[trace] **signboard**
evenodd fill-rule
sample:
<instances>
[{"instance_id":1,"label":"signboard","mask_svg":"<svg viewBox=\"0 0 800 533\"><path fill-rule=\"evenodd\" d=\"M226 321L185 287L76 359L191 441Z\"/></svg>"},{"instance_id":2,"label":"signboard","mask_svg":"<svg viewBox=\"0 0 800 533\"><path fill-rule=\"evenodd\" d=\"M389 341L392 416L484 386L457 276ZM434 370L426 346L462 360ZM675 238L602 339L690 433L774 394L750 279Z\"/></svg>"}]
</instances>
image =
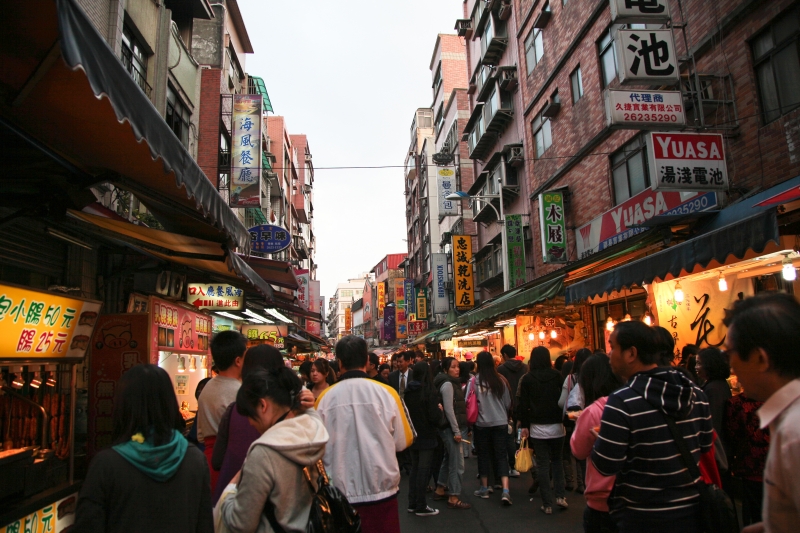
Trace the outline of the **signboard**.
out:
<instances>
[{"instance_id":1,"label":"signboard","mask_svg":"<svg viewBox=\"0 0 800 533\"><path fill-rule=\"evenodd\" d=\"M446 282L448 278L447 263L447 256L443 253L431 253L432 288L432 301L434 314L442 314L446 313L450 310L449 301L446 289Z\"/></svg>"},{"instance_id":2,"label":"signboard","mask_svg":"<svg viewBox=\"0 0 800 533\"><path fill-rule=\"evenodd\" d=\"M507 252L508 254L505 266L508 272L509 282L509 288L513 288L521 285L526 282L526 270L525 253L523 233L522 215L505 215L505 227L507 243Z\"/></svg>"},{"instance_id":3,"label":"signboard","mask_svg":"<svg viewBox=\"0 0 800 533\"><path fill-rule=\"evenodd\" d=\"M663 129L672 127L681 128L685 125L685 112L681 91L653 91L637 90L633 91L608 89L605 94L606 115L607 125L621 127L629 129L648 129L652 128Z\"/></svg>"},{"instance_id":4,"label":"signboard","mask_svg":"<svg viewBox=\"0 0 800 533\"><path fill-rule=\"evenodd\" d=\"M261 207L261 188L260 184L262 155L262 95L245 95L233 95L231 172L230 177L229 203L230 207Z\"/></svg>"},{"instance_id":5,"label":"signboard","mask_svg":"<svg viewBox=\"0 0 800 533\"><path fill-rule=\"evenodd\" d=\"M407 338L407 321L406 312L405 289L405 280L401 278L394 278L395 292L395 307L396 339L403 339Z\"/></svg>"},{"instance_id":6,"label":"signboard","mask_svg":"<svg viewBox=\"0 0 800 533\"><path fill-rule=\"evenodd\" d=\"M296 269L293 271L298 282L297 297L300 302L304 307L309 308L309 297L308 293L309 279L309 271L306 269Z\"/></svg>"},{"instance_id":7,"label":"signboard","mask_svg":"<svg viewBox=\"0 0 800 533\"><path fill-rule=\"evenodd\" d=\"M408 332L409 336L416 336L422 333L428 329L428 320L415 320L408 322Z\"/></svg>"},{"instance_id":8,"label":"signboard","mask_svg":"<svg viewBox=\"0 0 800 533\"><path fill-rule=\"evenodd\" d=\"M292 241L289 231L279 226L269 225L258 225L248 229L251 237L251 245L252 251L264 253L272 253L279 252L289 247Z\"/></svg>"},{"instance_id":9,"label":"signboard","mask_svg":"<svg viewBox=\"0 0 800 533\"><path fill-rule=\"evenodd\" d=\"M227 284L211 284L189 283L187 286L187 303L199 309L203 309L215 311L227 311L240 310L244 309L244 294L243 290Z\"/></svg>"},{"instance_id":10,"label":"signboard","mask_svg":"<svg viewBox=\"0 0 800 533\"><path fill-rule=\"evenodd\" d=\"M78 498L78 491L43 507L24 517L0 527L0 533L59 533L71 530L75 520L75 514Z\"/></svg>"},{"instance_id":11,"label":"signboard","mask_svg":"<svg viewBox=\"0 0 800 533\"><path fill-rule=\"evenodd\" d=\"M629 23L653 23L666 22L670 20L669 4L667 0L610 0L611 16L613 24Z\"/></svg>"},{"instance_id":12,"label":"signboard","mask_svg":"<svg viewBox=\"0 0 800 533\"><path fill-rule=\"evenodd\" d=\"M567 263L567 246L565 216L563 201L563 191L557 190L555 191L546 191L539 195L539 211L543 259L543 263Z\"/></svg>"},{"instance_id":13,"label":"signboard","mask_svg":"<svg viewBox=\"0 0 800 533\"><path fill-rule=\"evenodd\" d=\"M660 30L636 29L638 30L618 30L615 39L617 66L620 83L624 85L629 84L674 85L679 82L679 71L672 30L668 29Z\"/></svg>"},{"instance_id":14,"label":"signboard","mask_svg":"<svg viewBox=\"0 0 800 533\"><path fill-rule=\"evenodd\" d=\"M455 292L455 305L458 310L466 310L474 308L474 292L471 236L465 235L453 235L452 239L453 245L453 261Z\"/></svg>"},{"instance_id":15,"label":"signboard","mask_svg":"<svg viewBox=\"0 0 800 533\"><path fill-rule=\"evenodd\" d=\"M288 334L288 326L285 324L259 324L251 325L247 324L242 327L242 332L249 342L256 344L268 344L273 346L278 349L285 349L285 338Z\"/></svg>"},{"instance_id":16,"label":"signboard","mask_svg":"<svg viewBox=\"0 0 800 533\"><path fill-rule=\"evenodd\" d=\"M310 280L308 286L308 306L310 311L317 313L321 312L320 302L321 302L319 294L320 292L320 281L316 280ZM306 330L310 333L317 336L321 335L321 322L306 319Z\"/></svg>"},{"instance_id":17,"label":"signboard","mask_svg":"<svg viewBox=\"0 0 800 533\"><path fill-rule=\"evenodd\" d=\"M437 166L436 168L439 216L450 215L458 215L458 202L446 199L446 196L456 191L456 179L454 170L450 168Z\"/></svg>"},{"instance_id":18,"label":"signboard","mask_svg":"<svg viewBox=\"0 0 800 533\"><path fill-rule=\"evenodd\" d=\"M363 292L364 310L363 314L364 322L371 325L372 321L373 305L373 287L371 282L367 279Z\"/></svg>"},{"instance_id":19,"label":"signboard","mask_svg":"<svg viewBox=\"0 0 800 533\"><path fill-rule=\"evenodd\" d=\"M678 133L657 133L653 132L648 141L648 161L654 189L673 190L726 190L728 186L727 166L724 154L724 143L722 134Z\"/></svg>"},{"instance_id":20,"label":"signboard","mask_svg":"<svg viewBox=\"0 0 800 533\"><path fill-rule=\"evenodd\" d=\"M463 339L457 341L459 347L463 348L472 347L481 347L488 346L488 341L484 338L482 339Z\"/></svg>"},{"instance_id":21,"label":"signboard","mask_svg":"<svg viewBox=\"0 0 800 533\"><path fill-rule=\"evenodd\" d=\"M416 308L416 316L418 320L428 320L428 288L418 288L415 290Z\"/></svg>"},{"instance_id":22,"label":"signboard","mask_svg":"<svg viewBox=\"0 0 800 533\"><path fill-rule=\"evenodd\" d=\"M352 327L352 311L350 307L346 307L344 311L344 319L345 317L344 330L345 334L350 334Z\"/></svg>"},{"instance_id":23,"label":"signboard","mask_svg":"<svg viewBox=\"0 0 800 533\"><path fill-rule=\"evenodd\" d=\"M414 283L412 279L405 279L404 286L405 304L406 310L406 314L416 314L416 303L414 287Z\"/></svg>"},{"instance_id":24,"label":"signboard","mask_svg":"<svg viewBox=\"0 0 800 533\"><path fill-rule=\"evenodd\" d=\"M388 306L384 309L383 326L383 340L391 342L396 340L396 333L395 310L395 306Z\"/></svg>"},{"instance_id":25,"label":"signboard","mask_svg":"<svg viewBox=\"0 0 800 533\"><path fill-rule=\"evenodd\" d=\"M385 283L383 282L377 282L377 317L380 319L384 317L384 310L386 306Z\"/></svg>"},{"instance_id":26,"label":"signboard","mask_svg":"<svg viewBox=\"0 0 800 533\"><path fill-rule=\"evenodd\" d=\"M209 354L209 340L212 330L212 320L210 316L193 312L170 302L151 296L152 338L151 364L158 364L159 351L171 351L189 354Z\"/></svg>"},{"instance_id":27,"label":"signboard","mask_svg":"<svg viewBox=\"0 0 800 533\"><path fill-rule=\"evenodd\" d=\"M576 230L576 246L579 258L583 258L614 245L648 229L639 227L633 228L631 226L639 225L655 216L663 215L686 214L707 210L717 206L716 194L712 192L704 194L693 192L655 191L647 189L591 221Z\"/></svg>"},{"instance_id":28,"label":"signboard","mask_svg":"<svg viewBox=\"0 0 800 533\"><path fill-rule=\"evenodd\" d=\"M21 358L28 359L45 359L84 358L98 317L102 303L96 301L84 300L57 294L9 285L0 285L0 355L5 359Z\"/></svg>"}]
</instances>

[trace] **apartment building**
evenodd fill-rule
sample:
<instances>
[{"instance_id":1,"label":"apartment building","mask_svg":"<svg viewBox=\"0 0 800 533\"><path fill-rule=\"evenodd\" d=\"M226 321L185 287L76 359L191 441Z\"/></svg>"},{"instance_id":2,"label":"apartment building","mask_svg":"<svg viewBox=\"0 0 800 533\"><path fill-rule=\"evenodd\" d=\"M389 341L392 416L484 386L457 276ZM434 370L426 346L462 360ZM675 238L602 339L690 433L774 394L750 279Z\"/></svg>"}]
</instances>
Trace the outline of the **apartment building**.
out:
<instances>
[{"instance_id":1,"label":"apartment building","mask_svg":"<svg viewBox=\"0 0 800 533\"><path fill-rule=\"evenodd\" d=\"M327 318L327 334L330 339L337 341L346 335L352 334L353 322L352 307L354 302L362 298L364 289L364 280L370 278L369 274L365 273L361 277L350 279L346 282L337 284L337 288L333 296L329 298Z\"/></svg>"}]
</instances>

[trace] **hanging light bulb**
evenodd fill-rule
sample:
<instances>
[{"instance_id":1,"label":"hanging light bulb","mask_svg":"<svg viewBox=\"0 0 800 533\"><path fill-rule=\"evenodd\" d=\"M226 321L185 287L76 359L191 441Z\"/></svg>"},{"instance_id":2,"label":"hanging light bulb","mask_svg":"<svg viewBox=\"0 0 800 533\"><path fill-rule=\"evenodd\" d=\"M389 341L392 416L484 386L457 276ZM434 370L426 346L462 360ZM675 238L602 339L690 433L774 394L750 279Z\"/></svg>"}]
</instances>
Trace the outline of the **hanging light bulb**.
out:
<instances>
[{"instance_id":1,"label":"hanging light bulb","mask_svg":"<svg viewBox=\"0 0 800 533\"><path fill-rule=\"evenodd\" d=\"M545 334L543 330L542 329L539 333L539 338L540 340L544 340L545 336Z\"/></svg>"},{"instance_id":2,"label":"hanging light bulb","mask_svg":"<svg viewBox=\"0 0 800 533\"><path fill-rule=\"evenodd\" d=\"M614 321L612 317L610 316L609 316L606 322L606 329L609 331L613 331L614 327Z\"/></svg>"},{"instance_id":3,"label":"hanging light bulb","mask_svg":"<svg viewBox=\"0 0 800 533\"><path fill-rule=\"evenodd\" d=\"M535 337L534 333L532 332L530 333L529 333L528 337L530 341L533 341Z\"/></svg>"},{"instance_id":4,"label":"hanging light bulb","mask_svg":"<svg viewBox=\"0 0 800 533\"><path fill-rule=\"evenodd\" d=\"M677 303L682 303L684 300L685 296L683 291L680 286L680 282L677 282L675 288L674 294L674 298Z\"/></svg>"},{"instance_id":5,"label":"hanging light bulb","mask_svg":"<svg viewBox=\"0 0 800 533\"><path fill-rule=\"evenodd\" d=\"M39 371L35 371L37 372L34 372L34 377L31 379L30 386L37 389L41 386L42 382L41 378L41 374Z\"/></svg>"},{"instance_id":6,"label":"hanging light bulb","mask_svg":"<svg viewBox=\"0 0 800 533\"><path fill-rule=\"evenodd\" d=\"M22 375L23 371L22 366L17 368L12 368L13 376L11 386L16 389L21 389L25 383L24 379Z\"/></svg>"},{"instance_id":7,"label":"hanging light bulb","mask_svg":"<svg viewBox=\"0 0 800 533\"><path fill-rule=\"evenodd\" d=\"M197 370L196 357L194 356L189 356L190 358L189 372L194 372Z\"/></svg>"},{"instance_id":8,"label":"hanging light bulb","mask_svg":"<svg viewBox=\"0 0 800 533\"><path fill-rule=\"evenodd\" d=\"M644 322L647 326L651 326L653 321L649 312L647 312L644 316L643 320Z\"/></svg>"},{"instance_id":9,"label":"hanging light bulb","mask_svg":"<svg viewBox=\"0 0 800 533\"><path fill-rule=\"evenodd\" d=\"M45 368L47 378L45 384L50 387L55 387L57 383L56 374L57 369L57 365L47 365Z\"/></svg>"},{"instance_id":10,"label":"hanging light bulb","mask_svg":"<svg viewBox=\"0 0 800 533\"><path fill-rule=\"evenodd\" d=\"M177 358L178 367L177 370L180 374L181 373L185 372L186 368L185 367L185 358L179 355Z\"/></svg>"},{"instance_id":11,"label":"hanging light bulb","mask_svg":"<svg viewBox=\"0 0 800 533\"><path fill-rule=\"evenodd\" d=\"M630 313L626 313L623 319L621 320L625 322L633 320L632 319Z\"/></svg>"},{"instance_id":12,"label":"hanging light bulb","mask_svg":"<svg viewBox=\"0 0 800 533\"><path fill-rule=\"evenodd\" d=\"M722 275L720 271L718 281L718 286L719 290L723 292L728 290L728 285L726 279Z\"/></svg>"},{"instance_id":13,"label":"hanging light bulb","mask_svg":"<svg viewBox=\"0 0 800 533\"><path fill-rule=\"evenodd\" d=\"M556 330L554 329L550 331L550 335L552 339L558 338L557 337L558 335Z\"/></svg>"},{"instance_id":14,"label":"hanging light bulb","mask_svg":"<svg viewBox=\"0 0 800 533\"><path fill-rule=\"evenodd\" d=\"M795 267L793 266L792 262L789 258L789 254L786 255L782 262L782 275L784 280L789 281L795 281L797 276Z\"/></svg>"}]
</instances>

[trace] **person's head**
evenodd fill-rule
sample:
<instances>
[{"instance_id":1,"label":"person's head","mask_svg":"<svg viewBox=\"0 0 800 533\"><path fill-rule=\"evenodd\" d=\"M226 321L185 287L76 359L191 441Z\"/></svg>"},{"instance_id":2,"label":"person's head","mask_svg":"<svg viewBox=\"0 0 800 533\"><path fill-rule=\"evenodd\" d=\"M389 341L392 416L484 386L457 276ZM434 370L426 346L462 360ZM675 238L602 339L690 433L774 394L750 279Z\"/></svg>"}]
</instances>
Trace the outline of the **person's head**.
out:
<instances>
[{"instance_id":1,"label":"person's head","mask_svg":"<svg viewBox=\"0 0 800 533\"><path fill-rule=\"evenodd\" d=\"M112 417L113 425L113 443L120 444L130 441L132 436L140 433L157 446L169 443L173 438L173 430L182 430L186 425L179 412L178 403L171 380L166 371L156 365L142 364L133 367L122 375L115 394Z\"/></svg>"},{"instance_id":2,"label":"person's head","mask_svg":"<svg viewBox=\"0 0 800 533\"><path fill-rule=\"evenodd\" d=\"M298 371L301 377L304 381L309 382L311 381L310 374L313 363L307 360L300 364Z\"/></svg>"},{"instance_id":3,"label":"person's head","mask_svg":"<svg viewBox=\"0 0 800 533\"><path fill-rule=\"evenodd\" d=\"M476 359L477 367L477 372L482 386L487 388L499 399L503 397L505 387L501 378L496 369L493 357L490 353L486 351L479 352Z\"/></svg>"},{"instance_id":4,"label":"person's head","mask_svg":"<svg viewBox=\"0 0 800 533\"><path fill-rule=\"evenodd\" d=\"M391 356L391 369L392 371L397 370L398 366L399 357L399 353L395 353L395 354Z\"/></svg>"},{"instance_id":5,"label":"person's head","mask_svg":"<svg viewBox=\"0 0 800 533\"><path fill-rule=\"evenodd\" d=\"M445 357L442 362L442 368L449 378L458 379L460 376L460 367L459 363L455 358L451 357Z\"/></svg>"},{"instance_id":6,"label":"person's head","mask_svg":"<svg viewBox=\"0 0 800 533\"><path fill-rule=\"evenodd\" d=\"M425 357L423 352L419 350L416 350L413 352L414 356L414 363L418 363L424 361Z\"/></svg>"},{"instance_id":7,"label":"person's head","mask_svg":"<svg viewBox=\"0 0 800 533\"><path fill-rule=\"evenodd\" d=\"M792 296L782 293L766 293L736 302L733 311L726 317L725 324L729 327L725 343L733 370L749 397L761 401L766 401L773 393L787 382L800 376L800 358L796 355L800 344L800 305Z\"/></svg>"},{"instance_id":8,"label":"person's head","mask_svg":"<svg viewBox=\"0 0 800 533\"><path fill-rule=\"evenodd\" d=\"M465 356L464 354L464 359L467 361L474 361L474 354L471 352L466 352Z\"/></svg>"},{"instance_id":9,"label":"person's head","mask_svg":"<svg viewBox=\"0 0 800 533\"><path fill-rule=\"evenodd\" d=\"M199 381L195 391L195 398L198 399L202 391L205 387L208 382L213 378L210 377L206 377L208 378L204 378Z\"/></svg>"},{"instance_id":10,"label":"person's head","mask_svg":"<svg viewBox=\"0 0 800 533\"><path fill-rule=\"evenodd\" d=\"M657 357L657 364L661 366L672 366L674 361L675 342L674 339L667 329L660 326L652 326L652 328L656 345Z\"/></svg>"},{"instance_id":11,"label":"person's head","mask_svg":"<svg viewBox=\"0 0 800 533\"><path fill-rule=\"evenodd\" d=\"M354 370L363 370L366 366L368 358L368 348L365 340L359 337L352 335L347 335L338 341L335 347L335 351L336 357L345 371Z\"/></svg>"},{"instance_id":12,"label":"person's head","mask_svg":"<svg viewBox=\"0 0 800 533\"><path fill-rule=\"evenodd\" d=\"M567 356L562 354L556 358L553 365L556 370L560 372L562 369L564 364L568 361L568 357ZM548 352L548 360L549 358L549 350Z\"/></svg>"},{"instance_id":13,"label":"person's head","mask_svg":"<svg viewBox=\"0 0 800 533\"><path fill-rule=\"evenodd\" d=\"M730 375L730 365L728 355L717 348L707 348L700 351L697 357L695 369L700 382L708 382L718 380L726 380Z\"/></svg>"},{"instance_id":14,"label":"person's head","mask_svg":"<svg viewBox=\"0 0 800 533\"><path fill-rule=\"evenodd\" d=\"M584 363L592 354L591 350L585 348L581 348L576 352L571 371L571 373L579 375L580 372Z\"/></svg>"},{"instance_id":15,"label":"person's head","mask_svg":"<svg viewBox=\"0 0 800 533\"><path fill-rule=\"evenodd\" d=\"M288 412L299 408L299 394L302 387L302 383L298 376L291 370L284 366L276 370L268 371L264 369L258 369L250 373L244 380L237 394L236 403L237 412L241 415L247 417L251 425L260 433L267 431L282 417Z\"/></svg>"},{"instance_id":16,"label":"person's head","mask_svg":"<svg viewBox=\"0 0 800 533\"><path fill-rule=\"evenodd\" d=\"M584 395L585 405L588 406L598 399L607 396L619 388L622 384L618 377L613 374L608 357L604 354L593 354L586 359L582 366L578 382Z\"/></svg>"},{"instance_id":17,"label":"person's head","mask_svg":"<svg viewBox=\"0 0 800 533\"><path fill-rule=\"evenodd\" d=\"M330 364L326 359L320 358L313 362L310 374L310 380L312 384L316 385L320 383L325 382L331 371Z\"/></svg>"},{"instance_id":18,"label":"person's head","mask_svg":"<svg viewBox=\"0 0 800 533\"><path fill-rule=\"evenodd\" d=\"M473 361L463 361L459 362L459 378L462 384L465 384L470 378L471 374L474 370L475 365Z\"/></svg>"},{"instance_id":19,"label":"person's head","mask_svg":"<svg viewBox=\"0 0 800 533\"><path fill-rule=\"evenodd\" d=\"M210 349L214 363L219 372L225 372L231 369L241 369L245 352L247 348L247 340L242 334L234 330L226 330L215 334L210 344Z\"/></svg>"},{"instance_id":20,"label":"person's head","mask_svg":"<svg viewBox=\"0 0 800 533\"><path fill-rule=\"evenodd\" d=\"M440 361L434 359L429 363L431 376L434 377L438 374L442 372L442 366Z\"/></svg>"},{"instance_id":21,"label":"person's head","mask_svg":"<svg viewBox=\"0 0 800 533\"><path fill-rule=\"evenodd\" d=\"M398 369L403 373L407 371L412 362L414 358L414 352L408 351L403 351L398 354Z\"/></svg>"},{"instance_id":22,"label":"person's head","mask_svg":"<svg viewBox=\"0 0 800 533\"><path fill-rule=\"evenodd\" d=\"M552 363L549 350L542 346L537 346L531 352L529 362L529 371L552 368Z\"/></svg>"},{"instance_id":23,"label":"person's head","mask_svg":"<svg viewBox=\"0 0 800 533\"><path fill-rule=\"evenodd\" d=\"M625 321L617 323L610 337L611 352L609 356L611 367L617 376L626 381L637 372L650 369L658 364L658 349L653 329L642 322L636 321Z\"/></svg>"},{"instance_id":24,"label":"person's head","mask_svg":"<svg viewBox=\"0 0 800 533\"><path fill-rule=\"evenodd\" d=\"M384 379L388 379L389 375L391 371L391 368L389 364L381 364L379 368L379 373Z\"/></svg>"},{"instance_id":25,"label":"person's head","mask_svg":"<svg viewBox=\"0 0 800 533\"><path fill-rule=\"evenodd\" d=\"M380 360L377 354L370 352L368 355L367 369L367 373L371 375L375 375L378 371L378 367L380 366Z\"/></svg>"},{"instance_id":26,"label":"person's head","mask_svg":"<svg viewBox=\"0 0 800 533\"><path fill-rule=\"evenodd\" d=\"M242 379L244 379L248 374L257 369L274 370L285 366L283 358L279 350L272 346L264 344L255 346L247 350L242 367Z\"/></svg>"},{"instance_id":27,"label":"person's head","mask_svg":"<svg viewBox=\"0 0 800 533\"><path fill-rule=\"evenodd\" d=\"M511 360L515 358L517 354L517 351L515 347L508 344L506 344L501 348L500 352L504 360Z\"/></svg>"},{"instance_id":28,"label":"person's head","mask_svg":"<svg viewBox=\"0 0 800 533\"><path fill-rule=\"evenodd\" d=\"M416 381L422 383L426 385L430 383L430 368L427 362L421 361L414 364L411 368L411 380Z\"/></svg>"},{"instance_id":29,"label":"person's head","mask_svg":"<svg viewBox=\"0 0 800 533\"><path fill-rule=\"evenodd\" d=\"M687 368L690 356L699 354L699 349L696 345L692 344L687 344L682 348L681 353L681 357L679 365Z\"/></svg>"}]
</instances>

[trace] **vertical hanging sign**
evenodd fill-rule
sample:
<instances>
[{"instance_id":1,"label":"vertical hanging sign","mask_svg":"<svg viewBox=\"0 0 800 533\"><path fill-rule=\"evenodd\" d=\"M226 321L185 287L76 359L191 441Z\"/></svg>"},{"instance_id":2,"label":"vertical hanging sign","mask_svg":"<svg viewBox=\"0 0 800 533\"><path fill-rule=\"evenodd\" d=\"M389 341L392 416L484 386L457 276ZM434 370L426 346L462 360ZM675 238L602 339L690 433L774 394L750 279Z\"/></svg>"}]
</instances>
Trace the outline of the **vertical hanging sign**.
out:
<instances>
[{"instance_id":1,"label":"vertical hanging sign","mask_svg":"<svg viewBox=\"0 0 800 533\"><path fill-rule=\"evenodd\" d=\"M505 227L507 242L507 264L509 280L509 287L512 288L522 285L526 282L526 268L522 221L522 215L518 214L514 215L505 215Z\"/></svg>"},{"instance_id":2,"label":"vertical hanging sign","mask_svg":"<svg viewBox=\"0 0 800 533\"><path fill-rule=\"evenodd\" d=\"M401 339L407 338L407 322L406 311L405 286L405 280L401 278L397 278L394 280L395 300L396 310L395 308L396 338Z\"/></svg>"},{"instance_id":3,"label":"vertical hanging sign","mask_svg":"<svg viewBox=\"0 0 800 533\"><path fill-rule=\"evenodd\" d=\"M458 310L467 310L474 308L474 292L471 237L467 235L453 235L453 261L455 288L455 305Z\"/></svg>"},{"instance_id":4,"label":"vertical hanging sign","mask_svg":"<svg viewBox=\"0 0 800 533\"><path fill-rule=\"evenodd\" d=\"M414 283L412 279L404 279L404 289L406 309L406 315L416 314L416 303L414 287Z\"/></svg>"},{"instance_id":5,"label":"vertical hanging sign","mask_svg":"<svg viewBox=\"0 0 800 533\"><path fill-rule=\"evenodd\" d=\"M567 263L565 216L562 191L546 191L539 195L539 209L543 263Z\"/></svg>"},{"instance_id":6,"label":"vertical hanging sign","mask_svg":"<svg viewBox=\"0 0 800 533\"><path fill-rule=\"evenodd\" d=\"M384 282L377 282L377 317L381 320L384 316L384 310L386 305L385 284Z\"/></svg>"},{"instance_id":7,"label":"vertical hanging sign","mask_svg":"<svg viewBox=\"0 0 800 533\"><path fill-rule=\"evenodd\" d=\"M447 259L446 254L442 253L431 253L431 259L432 281L433 285L432 290L433 314L442 314L446 313L450 310L448 297L446 287L446 282L448 278Z\"/></svg>"},{"instance_id":8,"label":"vertical hanging sign","mask_svg":"<svg viewBox=\"0 0 800 533\"><path fill-rule=\"evenodd\" d=\"M427 288L417 288L415 292L416 292L416 314L418 320L428 320L428 303Z\"/></svg>"},{"instance_id":9,"label":"vertical hanging sign","mask_svg":"<svg viewBox=\"0 0 800 533\"><path fill-rule=\"evenodd\" d=\"M383 328L383 340L391 342L396 340L395 306L389 306L384 309Z\"/></svg>"},{"instance_id":10,"label":"vertical hanging sign","mask_svg":"<svg viewBox=\"0 0 800 533\"><path fill-rule=\"evenodd\" d=\"M349 335L351 331L352 325L352 312L350 307L346 307L348 308L345 308L345 328L344 334Z\"/></svg>"},{"instance_id":11,"label":"vertical hanging sign","mask_svg":"<svg viewBox=\"0 0 800 533\"><path fill-rule=\"evenodd\" d=\"M458 208L457 203L451 200L447 200L446 196L456 191L456 184L455 173L453 169L444 167L436 167L437 181L439 216L450 215L454 215L458 214Z\"/></svg>"},{"instance_id":12,"label":"vertical hanging sign","mask_svg":"<svg viewBox=\"0 0 800 533\"><path fill-rule=\"evenodd\" d=\"M262 103L262 95L234 95L233 99L231 168L229 190L229 206L238 208L251 207L261 207L260 175L261 171Z\"/></svg>"}]
</instances>

